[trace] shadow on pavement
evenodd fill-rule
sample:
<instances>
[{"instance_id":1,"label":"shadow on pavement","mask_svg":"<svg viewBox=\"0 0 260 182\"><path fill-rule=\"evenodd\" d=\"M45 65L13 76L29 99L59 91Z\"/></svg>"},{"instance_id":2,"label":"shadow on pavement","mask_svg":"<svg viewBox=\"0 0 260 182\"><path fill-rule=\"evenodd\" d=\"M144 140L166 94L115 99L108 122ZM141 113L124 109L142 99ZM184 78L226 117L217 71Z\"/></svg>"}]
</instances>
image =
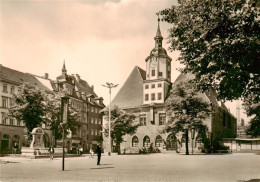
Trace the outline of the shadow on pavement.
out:
<instances>
[{"instance_id":1,"label":"shadow on pavement","mask_svg":"<svg viewBox=\"0 0 260 182\"><path fill-rule=\"evenodd\" d=\"M260 179L251 179L247 181L243 180L238 180L238 182L260 182Z\"/></svg>"},{"instance_id":2,"label":"shadow on pavement","mask_svg":"<svg viewBox=\"0 0 260 182\"><path fill-rule=\"evenodd\" d=\"M96 168L89 168L92 169L104 169L115 168L113 167L100 167Z\"/></svg>"},{"instance_id":3,"label":"shadow on pavement","mask_svg":"<svg viewBox=\"0 0 260 182\"><path fill-rule=\"evenodd\" d=\"M0 161L0 165L1 164L14 163L20 163L18 162L6 161Z\"/></svg>"},{"instance_id":4,"label":"shadow on pavement","mask_svg":"<svg viewBox=\"0 0 260 182\"><path fill-rule=\"evenodd\" d=\"M112 164L99 164L102 165L114 165Z\"/></svg>"}]
</instances>

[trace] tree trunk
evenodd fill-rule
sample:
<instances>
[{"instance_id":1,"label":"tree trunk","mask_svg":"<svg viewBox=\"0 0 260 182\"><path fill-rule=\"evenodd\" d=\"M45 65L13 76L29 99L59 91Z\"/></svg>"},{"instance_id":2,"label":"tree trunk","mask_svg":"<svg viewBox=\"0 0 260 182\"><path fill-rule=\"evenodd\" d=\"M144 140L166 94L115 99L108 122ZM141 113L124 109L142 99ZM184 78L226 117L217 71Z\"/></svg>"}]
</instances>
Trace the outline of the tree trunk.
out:
<instances>
[{"instance_id":1,"label":"tree trunk","mask_svg":"<svg viewBox=\"0 0 260 182\"><path fill-rule=\"evenodd\" d=\"M185 141L186 151L186 155L189 155L188 140L189 139L188 136L188 130L185 131L185 136L186 140Z\"/></svg>"},{"instance_id":2,"label":"tree trunk","mask_svg":"<svg viewBox=\"0 0 260 182\"><path fill-rule=\"evenodd\" d=\"M120 143L118 143L117 142L116 147L118 154L121 154L120 145Z\"/></svg>"}]
</instances>

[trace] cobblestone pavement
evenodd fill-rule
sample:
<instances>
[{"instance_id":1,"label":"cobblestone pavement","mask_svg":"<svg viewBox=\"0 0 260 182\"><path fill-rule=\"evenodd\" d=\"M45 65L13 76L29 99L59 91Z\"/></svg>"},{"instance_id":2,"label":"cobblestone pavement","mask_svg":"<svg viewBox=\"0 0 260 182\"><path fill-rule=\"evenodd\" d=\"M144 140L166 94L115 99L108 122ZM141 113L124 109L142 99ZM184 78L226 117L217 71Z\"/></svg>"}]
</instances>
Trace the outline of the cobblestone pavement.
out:
<instances>
[{"instance_id":1,"label":"cobblestone pavement","mask_svg":"<svg viewBox=\"0 0 260 182\"><path fill-rule=\"evenodd\" d=\"M97 158L92 159L88 157L66 158L65 161L65 171L62 171L62 158L55 158L54 160L44 159L30 159L18 157L0 157L0 182L11 181L95 181L176 181L207 182L244 181L251 181L253 182L260 181L260 155L256 155L251 153L238 153L223 155L178 155L175 153L164 153L162 154L140 155L128 155L102 156L101 165L97 166L96 163Z\"/></svg>"}]
</instances>

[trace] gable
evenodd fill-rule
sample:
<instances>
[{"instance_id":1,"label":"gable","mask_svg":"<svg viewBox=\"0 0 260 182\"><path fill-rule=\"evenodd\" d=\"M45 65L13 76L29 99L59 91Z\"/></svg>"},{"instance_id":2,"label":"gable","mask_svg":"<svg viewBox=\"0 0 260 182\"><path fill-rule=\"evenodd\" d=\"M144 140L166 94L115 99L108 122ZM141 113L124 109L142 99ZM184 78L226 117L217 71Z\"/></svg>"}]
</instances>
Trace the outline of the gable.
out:
<instances>
[{"instance_id":1,"label":"gable","mask_svg":"<svg viewBox=\"0 0 260 182\"><path fill-rule=\"evenodd\" d=\"M146 72L140 68L136 66L132 71L131 73L111 103L112 106L115 105L119 107L124 108L134 107L141 106L143 101L143 81L145 78Z\"/></svg>"}]
</instances>

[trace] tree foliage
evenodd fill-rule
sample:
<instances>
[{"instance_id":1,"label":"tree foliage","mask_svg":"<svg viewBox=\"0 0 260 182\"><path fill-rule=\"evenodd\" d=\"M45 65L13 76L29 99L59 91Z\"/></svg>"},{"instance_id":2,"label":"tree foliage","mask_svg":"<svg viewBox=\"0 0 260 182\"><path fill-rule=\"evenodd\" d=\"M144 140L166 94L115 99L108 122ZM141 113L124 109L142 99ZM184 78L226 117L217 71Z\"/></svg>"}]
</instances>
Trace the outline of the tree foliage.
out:
<instances>
[{"instance_id":1,"label":"tree foliage","mask_svg":"<svg viewBox=\"0 0 260 182\"><path fill-rule=\"evenodd\" d=\"M160 11L163 20L173 25L169 30L169 36L170 50L177 50L181 52L179 59L186 67L181 71L194 73L200 81L200 88L204 91L211 87L215 89L219 94L219 98L230 100L242 97L246 98L253 93L259 98L260 96L260 31L260 1L256 0L236 0L232 1L226 0L178 0L178 5L164 10Z\"/></svg>"},{"instance_id":2,"label":"tree foliage","mask_svg":"<svg viewBox=\"0 0 260 182\"><path fill-rule=\"evenodd\" d=\"M120 145L123 141L123 136L127 135L125 134L129 134L131 135L135 133L138 126L138 125L134 123L134 121L136 117L134 114L130 113L127 112L123 110L116 106L114 106L111 110L111 138L115 141L118 152L120 152ZM108 126L107 126L105 131L106 133L107 136L108 134ZM108 118L108 112L105 112L106 117Z\"/></svg>"},{"instance_id":3,"label":"tree foliage","mask_svg":"<svg viewBox=\"0 0 260 182\"><path fill-rule=\"evenodd\" d=\"M30 85L26 83L27 84L20 85L18 88L19 91L18 94L13 95L13 106L9 110L10 116L15 118L20 121L24 122L26 128L27 128L29 136L31 132L35 127L39 127L43 123L50 127L56 143L56 140L60 139L62 135L62 129L60 124L61 122L61 96L65 94L61 92L59 93L45 93L47 92L36 87ZM75 131L76 127L80 126L80 123L78 121L78 111L69 105L68 116L68 121L64 128L66 128L65 132L67 135L68 130Z\"/></svg>"},{"instance_id":4,"label":"tree foliage","mask_svg":"<svg viewBox=\"0 0 260 182\"><path fill-rule=\"evenodd\" d=\"M175 134L182 131L185 135L186 141L186 154L189 154L188 149L188 132L194 129L201 135L205 134L208 130L207 126L203 124L203 120L209 116L211 109L209 104L205 102L200 98L196 89L196 85L193 81L181 82L174 88L173 88L167 101L167 114L169 117L167 125L165 130L170 133Z\"/></svg>"},{"instance_id":5,"label":"tree foliage","mask_svg":"<svg viewBox=\"0 0 260 182\"><path fill-rule=\"evenodd\" d=\"M35 87L28 85L30 84L25 84L18 87L19 92L15 95L13 95L13 103L9 110L10 115L20 121L24 122L25 126L28 130L29 134L35 127L39 127L45 120L46 104L46 96L47 96L45 92Z\"/></svg>"},{"instance_id":6,"label":"tree foliage","mask_svg":"<svg viewBox=\"0 0 260 182\"><path fill-rule=\"evenodd\" d=\"M47 125L49 126L52 132L52 134L54 138L54 142L55 142L54 146L56 146L56 141L62 138L62 130L63 132L61 125L62 121L61 120L61 97L65 94L62 92L55 92L52 94L48 95L48 99L47 103L46 110L47 111L45 117ZM71 106L71 104L69 104L68 109L67 123L62 127L65 127L65 134L67 134L70 132L75 132L77 127L81 126L80 122L79 121L79 111Z\"/></svg>"}]
</instances>

